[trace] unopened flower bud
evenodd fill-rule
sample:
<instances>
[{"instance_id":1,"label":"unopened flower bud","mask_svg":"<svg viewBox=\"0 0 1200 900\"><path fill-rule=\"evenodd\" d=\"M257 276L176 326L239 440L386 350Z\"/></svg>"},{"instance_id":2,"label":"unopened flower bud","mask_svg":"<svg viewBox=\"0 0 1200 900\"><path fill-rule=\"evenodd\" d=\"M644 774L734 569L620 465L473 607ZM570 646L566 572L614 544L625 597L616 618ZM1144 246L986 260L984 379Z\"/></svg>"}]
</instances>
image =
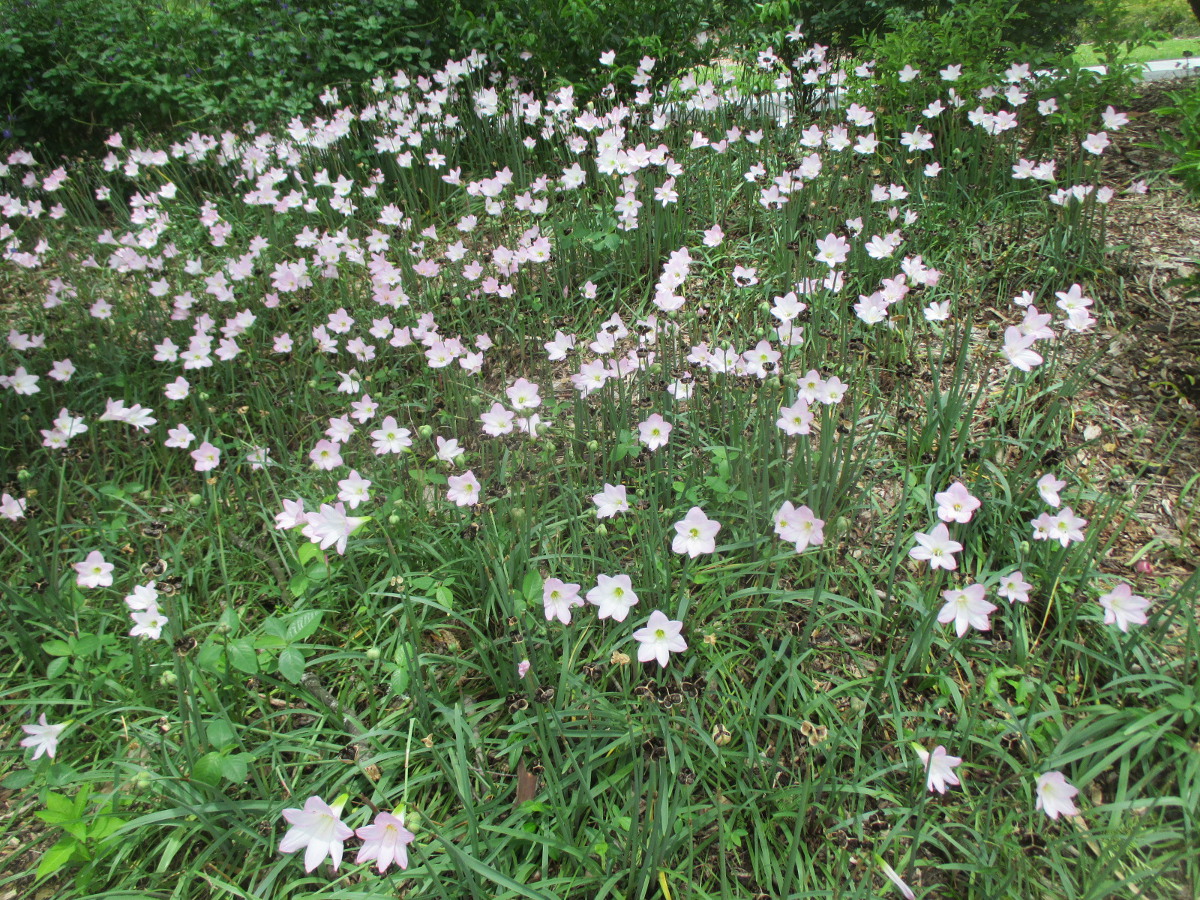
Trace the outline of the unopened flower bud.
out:
<instances>
[{"instance_id":1,"label":"unopened flower bud","mask_svg":"<svg viewBox=\"0 0 1200 900\"><path fill-rule=\"evenodd\" d=\"M387 520L390 525L395 525L399 524L400 520L400 516L394 513L389 515Z\"/></svg>"},{"instance_id":2,"label":"unopened flower bud","mask_svg":"<svg viewBox=\"0 0 1200 900\"><path fill-rule=\"evenodd\" d=\"M591 452L596 452L599 447L598 441L593 439L588 441L586 445L587 449Z\"/></svg>"},{"instance_id":3,"label":"unopened flower bud","mask_svg":"<svg viewBox=\"0 0 1200 900\"><path fill-rule=\"evenodd\" d=\"M417 431L420 436L425 439L429 439L433 434L434 430L432 426L426 424L418 427Z\"/></svg>"},{"instance_id":4,"label":"unopened flower bud","mask_svg":"<svg viewBox=\"0 0 1200 900\"><path fill-rule=\"evenodd\" d=\"M191 507L196 508L201 507L203 500L202 495L194 493L189 495L188 502Z\"/></svg>"}]
</instances>

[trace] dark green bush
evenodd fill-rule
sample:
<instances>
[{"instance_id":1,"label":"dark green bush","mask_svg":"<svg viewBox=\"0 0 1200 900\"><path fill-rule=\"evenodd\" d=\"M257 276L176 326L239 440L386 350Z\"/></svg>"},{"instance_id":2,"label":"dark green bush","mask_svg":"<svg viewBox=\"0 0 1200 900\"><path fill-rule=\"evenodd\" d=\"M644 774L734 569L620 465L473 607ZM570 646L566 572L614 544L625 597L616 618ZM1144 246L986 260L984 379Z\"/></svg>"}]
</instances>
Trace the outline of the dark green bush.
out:
<instances>
[{"instance_id":1,"label":"dark green bush","mask_svg":"<svg viewBox=\"0 0 1200 900\"><path fill-rule=\"evenodd\" d=\"M274 120L304 111L325 84L360 83L375 73L445 56L458 48L439 39L439 13L429 0L340 0L336 3L307 0L19 0L0 11L0 106L8 135L22 141L42 140L50 149L73 149L129 124L155 131L192 123L243 118Z\"/></svg>"},{"instance_id":2,"label":"dark green bush","mask_svg":"<svg viewBox=\"0 0 1200 900\"><path fill-rule=\"evenodd\" d=\"M686 67L712 60L717 35L728 36L729 29L754 15L754 4L743 0L455 0L448 24L464 42L488 51L491 58L502 61L506 69L530 82L569 81L586 92L605 86L612 72L597 63L601 52L616 50L615 67L634 67L644 55L657 60L653 73L656 83Z\"/></svg>"}]
</instances>

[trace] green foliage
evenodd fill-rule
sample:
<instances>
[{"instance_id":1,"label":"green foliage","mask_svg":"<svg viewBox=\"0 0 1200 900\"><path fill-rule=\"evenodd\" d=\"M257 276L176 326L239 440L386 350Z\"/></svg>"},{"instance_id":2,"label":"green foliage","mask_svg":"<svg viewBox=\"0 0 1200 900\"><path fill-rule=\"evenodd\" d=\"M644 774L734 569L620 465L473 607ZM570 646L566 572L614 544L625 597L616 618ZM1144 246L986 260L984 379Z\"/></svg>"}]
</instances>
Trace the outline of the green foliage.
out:
<instances>
[{"instance_id":1,"label":"green foliage","mask_svg":"<svg viewBox=\"0 0 1200 900\"><path fill-rule=\"evenodd\" d=\"M1174 134L1165 129L1161 132L1160 139L1164 148L1178 158L1178 162L1170 169L1170 173L1179 177L1193 194L1200 195L1200 87L1194 84L1184 89L1168 93L1171 105L1155 110L1159 115L1170 116L1175 120L1179 134Z\"/></svg>"},{"instance_id":2,"label":"green foliage","mask_svg":"<svg viewBox=\"0 0 1200 900\"><path fill-rule=\"evenodd\" d=\"M718 29L727 29L749 6L736 0L455 0L448 17L449 26L466 43L487 51L490 58L501 61L505 69L531 85L570 82L593 94L614 78L614 72L631 71L646 54L656 60L655 75L660 78L690 66L712 60ZM601 54L609 50L617 51L613 67L603 67L598 61Z\"/></svg>"},{"instance_id":3,"label":"green foliage","mask_svg":"<svg viewBox=\"0 0 1200 900\"><path fill-rule=\"evenodd\" d=\"M985 15L998 16L1003 25L997 50L1004 45L1024 45L1045 50L1062 51L1074 45L1079 20L1088 14L1095 0L1067 0L1057 3L1045 3L1038 0L1008 0L1002 3L976 3L971 0L843 0L832 4L815 0L770 0L759 4L760 18L766 23L787 27L797 21L803 21L807 38L844 45L869 35L884 33L896 28L903 22L936 20L950 12L960 20L980 8L988 8Z\"/></svg>"},{"instance_id":4,"label":"green foliage","mask_svg":"<svg viewBox=\"0 0 1200 900\"><path fill-rule=\"evenodd\" d=\"M1158 38L1200 36L1200 24L1187 0L1098 0L1092 13L1081 24L1081 36L1089 42L1101 41L1108 36L1131 36L1147 32Z\"/></svg>"},{"instance_id":5,"label":"green foliage","mask_svg":"<svg viewBox=\"0 0 1200 900\"><path fill-rule=\"evenodd\" d=\"M284 0L211 0L205 3L156 0L29 0L8 4L0 15L0 53L7 64L0 68L0 110L6 118L5 134L23 142L44 140L50 150L73 149L130 125L149 131L190 126L213 119L275 121L306 111L324 85L362 82L378 72L425 62L433 50L444 56L448 48L437 45L429 27L432 4L415 0L345 0L336 4L289 3Z\"/></svg>"}]
</instances>

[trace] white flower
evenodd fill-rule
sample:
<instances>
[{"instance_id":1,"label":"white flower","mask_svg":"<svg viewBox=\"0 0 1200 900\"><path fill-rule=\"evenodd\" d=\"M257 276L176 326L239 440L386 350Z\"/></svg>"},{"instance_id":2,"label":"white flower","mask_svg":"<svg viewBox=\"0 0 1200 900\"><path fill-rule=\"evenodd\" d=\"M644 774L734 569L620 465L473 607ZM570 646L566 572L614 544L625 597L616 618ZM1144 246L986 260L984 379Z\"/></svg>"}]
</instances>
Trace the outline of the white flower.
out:
<instances>
[{"instance_id":1,"label":"white flower","mask_svg":"<svg viewBox=\"0 0 1200 900\"><path fill-rule=\"evenodd\" d=\"M1061 772L1054 771L1039 775L1036 780L1036 803L1035 808L1044 810L1051 819L1057 819L1059 815L1075 816L1080 812L1071 799L1078 794L1078 789L1069 783Z\"/></svg>"},{"instance_id":2,"label":"white flower","mask_svg":"<svg viewBox=\"0 0 1200 900\"><path fill-rule=\"evenodd\" d=\"M319 511L307 513L306 522L302 532L305 537L318 544L323 551L333 545L339 555L344 555L350 535L362 524L368 521L369 517L346 517L343 504L340 500L336 505L322 504Z\"/></svg>"},{"instance_id":3,"label":"white flower","mask_svg":"<svg viewBox=\"0 0 1200 900\"><path fill-rule=\"evenodd\" d=\"M1056 508L1060 505L1060 492L1066 485L1066 481L1058 479L1051 473L1046 473L1037 481L1037 490L1042 499L1050 506Z\"/></svg>"},{"instance_id":4,"label":"white flower","mask_svg":"<svg viewBox=\"0 0 1200 900\"><path fill-rule=\"evenodd\" d=\"M611 618L619 622L624 621L629 611L639 600L632 588L631 581L628 575L609 576L601 573L597 577L598 585L585 595L588 602L597 606L599 618Z\"/></svg>"},{"instance_id":5,"label":"white flower","mask_svg":"<svg viewBox=\"0 0 1200 900\"><path fill-rule=\"evenodd\" d=\"M670 653L684 652L688 647L681 635L683 625L681 621L669 620L662 611L655 610L650 614L645 627L634 632L633 636L639 643L637 654L638 660L643 663L657 660L662 668L666 666Z\"/></svg>"},{"instance_id":6,"label":"white flower","mask_svg":"<svg viewBox=\"0 0 1200 900\"><path fill-rule=\"evenodd\" d=\"M601 519L615 516L619 513L626 512L630 509L627 497L627 489L622 485L614 485L605 483L603 491L592 496L592 498L597 507L596 516Z\"/></svg>"},{"instance_id":7,"label":"white flower","mask_svg":"<svg viewBox=\"0 0 1200 900\"><path fill-rule=\"evenodd\" d=\"M707 517L700 507L694 505L683 519L674 525L676 532L671 549L676 553L685 554L694 559L703 553L711 553L715 551L715 537L721 528L720 523Z\"/></svg>"},{"instance_id":8,"label":"white flower","mask_svg":"<svg viewBox=\"0 0 1200 900\"><path fill-rule=\"evenodd\" d=\"M931 753L914 744L914 750L918 755L926 772L927 787L928 791L944 794L948 785L959 785L961 782L953 770L962 763L962 758L949 755L943 745L938 745Z\"/></svg>"},{"instance_id":9,"label":"white flower","mask_svg":"<svg viewBox=\"0 0 1200 900\"><path fill-rule=\"evenodd\" d=\"M459 506L470 506L479 502L481 485L472 471L469 470L461 476L449 476L447 499Z\"/></svg>"},{"instance_id":10,"label":"white flower","mask_svg":"<svg viewBox=\"0 0 1200 900\"><path fill-rule=\"evenodd\" d=\"M1102 595L1098 601L1105 611L1104 624L1116 624L1121 631L1127 633L1130 624L1143 625L1148 622L1146 611L1150 606L1150 601L1144 597L1132 594L1130 584L1120 583L1111 591Z\"/></svg>"},{"instance_id":11,"label":"white flower","mask_svg":"<svg viewBox=\"0 0 1200 900\"><path fill-rule=\"evenodd\" d=\"M46 716L43 712L39 717L37 725L21 725L22 730L29 736L21 740L19 745L23 747L34 747L33 760L44 754L52 760L56 753L59 735L67 727L66 723L54 725L48 724Z\"/></svg>"},{"instance_id":12,"label":"white flower","mask_svg":"<svg viewBox=\"0 0 1200 900\"><path fill-rule=\"evenodd\" d=\"M281 853L291 853L305 847L305 871L312 872L328 855L331 859L334 871L338 869L342 858L344 841L353 835L354 831L340 820L341 811L344 801L340 799L331 807L318 797L312 796L306 801L303 809L289 808L283 810L283 817L292 826L281 841L279 849Z\"/></svg>"}]
</instances>

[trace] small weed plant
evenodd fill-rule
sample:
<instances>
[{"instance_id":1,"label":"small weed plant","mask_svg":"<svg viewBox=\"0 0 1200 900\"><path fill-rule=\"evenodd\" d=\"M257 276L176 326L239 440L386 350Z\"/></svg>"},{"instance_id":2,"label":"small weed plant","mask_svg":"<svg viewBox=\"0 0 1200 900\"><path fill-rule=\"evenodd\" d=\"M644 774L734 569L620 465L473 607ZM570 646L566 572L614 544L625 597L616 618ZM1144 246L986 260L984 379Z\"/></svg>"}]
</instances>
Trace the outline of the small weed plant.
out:
<instances>
[{"instance_id":1,"label":"small weed plant","mask_svg":"<svg viewBox=\"0 0 1200 900\"><path fill-rule=\"evenodd\" d=\"M1071 407L1103 345L1106 210L1134 185L1106 181L1105 164L1127 121L1086 73L1051 76L1015 61L998 69L839 60L795 31L777 45L752 48L744 64L658 80L653 57L612 68L612 90L585 107L567 87L542 96L512 88L476 53L426 76L376 76L362 105L325 91L320 114L273 131L199 132L172 144L112 133L96 158L61 165L13 148L1 166L0 569L6 896L624 898L1181 897L1197 883L1200 711L1194 582L1160 581L1111 555L1133 500L1078 462L1089 441Z\"/></svg>"}]
</instances>

